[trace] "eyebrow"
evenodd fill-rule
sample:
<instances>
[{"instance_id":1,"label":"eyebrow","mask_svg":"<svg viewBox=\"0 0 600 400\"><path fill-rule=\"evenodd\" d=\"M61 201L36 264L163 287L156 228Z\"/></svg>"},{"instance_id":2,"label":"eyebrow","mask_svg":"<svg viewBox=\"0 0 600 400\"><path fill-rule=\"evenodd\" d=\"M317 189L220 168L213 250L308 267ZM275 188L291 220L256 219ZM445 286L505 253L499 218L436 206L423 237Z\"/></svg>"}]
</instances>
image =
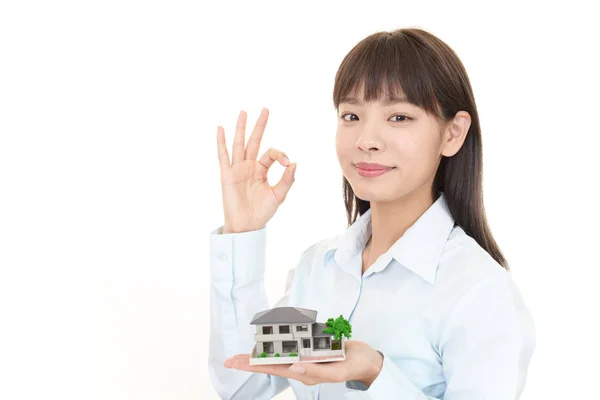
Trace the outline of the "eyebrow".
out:
<instances>
[{"instance_id":1,"label":"eyebrow","mask_svg":"<svg viewBox=\"0 0 600 400\"><path fill-rule=\"evenodd\" d=\"M406 97L393 97L385 100L382 104L385 106L387 106L399 103L409 103ZM364 106L364 103L360 101L357 98L353 97L346 97L346 98L341 99L340 104L345 103L355 105L359 105Z\"/></svg>"}]
</instances>

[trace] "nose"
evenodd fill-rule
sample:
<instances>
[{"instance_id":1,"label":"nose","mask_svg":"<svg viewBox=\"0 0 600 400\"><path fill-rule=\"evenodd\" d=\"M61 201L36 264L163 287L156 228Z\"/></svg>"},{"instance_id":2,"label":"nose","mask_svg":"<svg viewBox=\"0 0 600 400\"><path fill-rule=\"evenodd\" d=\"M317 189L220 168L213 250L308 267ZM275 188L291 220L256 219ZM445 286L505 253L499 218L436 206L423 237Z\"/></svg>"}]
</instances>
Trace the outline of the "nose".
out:
<instances>
[{"instance_id":1,"label":"nose","mask_svg":"<svg viewBox=\"0 0 600 400\"><path fill-rule=\"evenodd\" d=\"M383 150L383 144L381 140L373 134L363 133L358 139L356 143L357 148L364 152L375 152Z\"/></svg>"}]
</instances>

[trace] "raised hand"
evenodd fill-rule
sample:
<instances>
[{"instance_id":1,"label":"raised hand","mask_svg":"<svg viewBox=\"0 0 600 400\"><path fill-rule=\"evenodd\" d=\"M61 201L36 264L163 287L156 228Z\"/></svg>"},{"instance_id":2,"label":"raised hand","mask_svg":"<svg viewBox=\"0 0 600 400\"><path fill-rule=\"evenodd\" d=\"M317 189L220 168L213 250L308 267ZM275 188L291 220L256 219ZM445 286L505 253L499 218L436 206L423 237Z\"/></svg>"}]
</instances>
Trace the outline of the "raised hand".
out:
<instances>
[{"instance_id":1,"label":"raised hand","mask_svg":"<svg viewBox=\"0 0 600 400\"><path fill-rule=\"evenodd\" d=\"M247 115L246 111L241 111L238 118L232 149L232 160L230 161L225 139L224 128L217 126L217 136L218 156L221 173L221 180L224 211L224 220L223 233L233 233L260 229L265 226L285 199L293 183L296 164L289 161L284 152L271 148L266 151L257 162L257 156L268 118L269 113L268 109L263 108L246 146L245 145L245 134ZM287 169L278 183L272 187L267 180L267 172L276 160Z\"/></svg>"}]
</instances>

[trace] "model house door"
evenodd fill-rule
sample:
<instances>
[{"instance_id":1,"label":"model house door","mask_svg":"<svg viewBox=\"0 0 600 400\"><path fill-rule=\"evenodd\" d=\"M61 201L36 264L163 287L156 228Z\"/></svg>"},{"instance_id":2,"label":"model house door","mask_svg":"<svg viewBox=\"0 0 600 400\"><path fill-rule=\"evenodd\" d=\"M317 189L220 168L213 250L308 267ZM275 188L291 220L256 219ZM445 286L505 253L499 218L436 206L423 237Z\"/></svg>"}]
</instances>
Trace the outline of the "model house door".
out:
<instances>
[{"instance_id":1,"label":"model house door","mask_svg":"<svg viewBox=\"0 0 600 400\"><path fill-rule=\"evenodd\" d=\"M300 339L301 344L300 355L306 356L310 356L311 354L311 340L310 338Z\"/></svg>"}]
</instances>

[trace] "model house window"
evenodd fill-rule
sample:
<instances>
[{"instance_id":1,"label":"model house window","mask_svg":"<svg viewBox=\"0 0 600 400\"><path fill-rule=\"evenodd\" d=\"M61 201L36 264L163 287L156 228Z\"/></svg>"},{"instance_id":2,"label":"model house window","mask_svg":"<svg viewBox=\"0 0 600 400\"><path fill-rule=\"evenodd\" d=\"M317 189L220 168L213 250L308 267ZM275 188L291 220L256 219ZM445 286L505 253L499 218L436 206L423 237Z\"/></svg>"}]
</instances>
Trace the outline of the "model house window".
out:
<instances>
[{"instance_id":1,"label":"model house window","mask_svg":"<svg viewBox=\"0 0 600 400\"><path fill-rule=\"evenodd\" d=\"M265 335L269 334L273 334L273 327L271 326L263 326L262 331L263 329L263 334Z\"/></svg>"},{"instance_id":2,"label":"model house window","mask_svg":"<svg viewBox=\"0 0 600 400\"><path fill-rule=\"evenodd\" d=\"M330 349L330 338L328 337L316 337L318 338L314 338L314 342L313 349L317 350Z\"/></svg>"},{"instance_id":3,"label":"model house window","mask_svg":"<svg viewBox=\"0 0 600 400\"><path fill-rule=\"evenodd\" d=\"M282 334L288 334L290 333L290 329L289 325L283 325L279 326L279 333Z\"/></svg>"},{"instance_id":4,"label":"model house window","mask_svg":"<svg viewBox=\"0 0 600 400\"><path fill-rule=\"evenodd\" d=\"M298 342L296 341L283 341L282 344L282 349L283 353L288 353L297 352L298 350Z\"/></svg>"},{"instance_id":5,"label":"model house window","mask_svg":"<svg viewBox=\"0 0 600 400\"><path fill-rule=\"evenodd\" d=\"M303 339L303 348L310 348L310 339Z\"/></svg>"},{"instance_id":6,"label":"model house window","mask_svg":"<svg viewBox=\"0 0 600 400\"><path fill-rule=\"evenodd\" d=\"M273 342L263 342L263 351L267 353L274 353L274 346Z\"/></svg>"},{"instance_id":7,"label":"model house window","mask_svg":"<svg viewBox=\"0 0 600 400\"><path fill-rule=\"evenodd\" d=\"M334 350L341 350L341 341L339 340L333 340L332 342L331 349Z\"/></svg>"},{"instance_id":8,"label":"model house window","mask_svg":"<svg viewBox=\"0 0 600 400\"><path fill-rule=\"evenodd\" d=\"M306 332L308 331L308 327L307 325L301 326L300 325L296 326L297 333L298 332Z\"/></svg>"}]
</instances>

